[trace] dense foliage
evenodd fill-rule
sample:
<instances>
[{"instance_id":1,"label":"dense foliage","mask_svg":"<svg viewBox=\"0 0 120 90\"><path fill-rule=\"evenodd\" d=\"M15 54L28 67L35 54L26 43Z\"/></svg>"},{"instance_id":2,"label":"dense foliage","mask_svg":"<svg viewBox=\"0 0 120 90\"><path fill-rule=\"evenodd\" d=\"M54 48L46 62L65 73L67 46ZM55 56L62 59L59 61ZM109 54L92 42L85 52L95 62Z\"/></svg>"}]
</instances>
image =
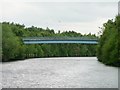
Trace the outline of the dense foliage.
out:
<instances>
[{"instance_id":1,"label":"dense foliage","mask_svg":"<svg viewBox=\"0 0 120 90\"><path fill-rule=\"evenodd\" d=\"M34 26L27 28L23 25L12 23L7 22L3 22L2 25L2 48L2 59L3 61L7 61L23 59L28 58L45 57L58 57L63 56L61 57L70 56L68 57L77 56L96 56L96 45L90 45L72 44L44 44L28 45L24 45L22 41L22 38L25 37L43 37L50 36L61 37L65 36L74 37L84 37L97 38L94 34L82 35L81 33L77 33L73 31L67 31L60 33L60 31L57 32L59 33L55 33L53 29L46 28L46 29L35 27Z\"/></svg>"},{"instance_id":2,"label":"dense foliage","mask_svg":"<svg viewBox=\"0 0 120 90\"><path fill-rule=\"evenodd\" d=\"M117 16L115 20L116 21L111 20L107 20L109 21L103 25L103 33L100 38L100 40L98 46L98 51L97 49L98 53L97 54L98 60L108 65L120 66L120 52L119 54L120 50L120 35L119 37L120 33L120 16Z\"/></svg>"}]
</instances>

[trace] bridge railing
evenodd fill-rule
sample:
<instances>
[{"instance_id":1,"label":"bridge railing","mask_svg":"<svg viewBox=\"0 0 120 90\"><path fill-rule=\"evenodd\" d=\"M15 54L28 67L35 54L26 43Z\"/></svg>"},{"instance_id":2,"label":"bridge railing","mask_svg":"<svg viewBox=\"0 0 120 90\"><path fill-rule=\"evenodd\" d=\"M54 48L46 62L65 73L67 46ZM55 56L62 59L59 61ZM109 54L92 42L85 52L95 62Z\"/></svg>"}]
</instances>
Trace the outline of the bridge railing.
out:
<instances>
[{"instance_id":1,"label":"bridge railing","mask_svg":"<svg viewBox=\"0 0 120 90\"><path fill-rule=\"evenodd\" d=\"M99 38L95 38L81 37L23 37L23 41L30 40L90 40L95 41L93 40L97 41L98 39Z\"/></svg>"}]
</instances>

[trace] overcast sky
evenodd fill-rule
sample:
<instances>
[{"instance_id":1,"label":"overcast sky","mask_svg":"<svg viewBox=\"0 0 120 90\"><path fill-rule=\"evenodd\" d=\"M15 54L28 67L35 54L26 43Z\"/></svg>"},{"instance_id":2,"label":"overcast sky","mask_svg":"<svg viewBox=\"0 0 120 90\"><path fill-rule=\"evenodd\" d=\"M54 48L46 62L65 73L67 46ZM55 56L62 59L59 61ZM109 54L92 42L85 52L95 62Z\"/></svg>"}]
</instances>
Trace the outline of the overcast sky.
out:
<instances>
[{"instance_id":1,"label":"overcast sky","mask_svg":"<svg viewBox=\"0 0 120 90\"><path fill-rule=\"evenodd\" d=\"M109 19L113 19L118 13L118 0L104 0L107 2L103 2L100 0L84 0L84 3L83 0L60 0L62 1L58 0L60 2L54 2L54 0L51 0L51 2L47 0L39 0L39 3L38 0L30 0L29 2L24 0L18 1L20 0L13 0L13 2L11 2L6 0L3 2L2 0L2 12L0 15L2 14L2 18L0 21L5 21L18 23L23 24L28 27L33 25L34 26L45 28L48 27L51 29L53 29L57 32L59 29L62 33L62 31L74 31L82 33L89 33L89 32L97 34L100 29L97 27L102 27L102 24L106 22Z\"/></svg>"}]
</instances>

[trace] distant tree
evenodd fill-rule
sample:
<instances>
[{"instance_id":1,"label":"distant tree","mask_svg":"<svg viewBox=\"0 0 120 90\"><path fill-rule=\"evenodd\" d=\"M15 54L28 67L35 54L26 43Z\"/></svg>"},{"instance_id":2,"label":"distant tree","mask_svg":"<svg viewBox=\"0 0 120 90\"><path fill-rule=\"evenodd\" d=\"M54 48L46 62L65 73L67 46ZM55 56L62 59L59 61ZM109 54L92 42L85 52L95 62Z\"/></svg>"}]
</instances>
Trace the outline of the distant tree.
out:
<instances>
[{"instance_id":1,"label":"distant tree","mask_svg":"<svg viewBox=\"0 0 120 90\"><path fill-rule=\"evenodd\" d=\"M29 27L25 27L23 23L23 25L17 24L12 22L12 23L7 22L3 22L2 25L3 37L2 41L3 41L2 45L3 47L2 51L3 61L6 61L15 60L28 58L45 57L53 57L68 56L94 56L96 52L96 46L94 45L89 46L89 45L71 44L43 44L33 45L35 44L29 45L25 45L23 44L22 39L24 37L53 37L51 36L58 37L64 37L62 38L69 37L84 37L93 38L91 37L97 38L97 36L91 34L89 35L83 35L74 31L67 31L55 33L53 29L49 29L48 26L46 29L40 28L33 26Z\"/></svg>"}]
</instances>

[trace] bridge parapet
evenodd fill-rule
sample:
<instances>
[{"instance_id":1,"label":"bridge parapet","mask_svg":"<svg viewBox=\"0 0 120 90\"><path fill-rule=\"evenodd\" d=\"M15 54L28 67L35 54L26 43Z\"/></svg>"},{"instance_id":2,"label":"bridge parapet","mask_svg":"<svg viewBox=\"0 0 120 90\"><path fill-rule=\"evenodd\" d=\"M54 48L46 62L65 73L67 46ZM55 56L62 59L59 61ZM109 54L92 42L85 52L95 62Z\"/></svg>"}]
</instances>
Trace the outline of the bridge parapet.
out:
<instances>
[{"instance_id":1,"label":"bridge parapet","mask_svg":"<svg viewBox=\"0 0 120 90\"><path fill-rule=\"evenodd\" d=\"M23 43L26 44L46 44L51 43L49 44L58 43L73 43L86 44L97 44L98 43L98 39L96 38L85 38L81 37L83 38L79 37L25 37L27 38L23 38Z\"/></svg>"},{"instance_id":2,"label":"bridge parapet","mask_svg":"<svg viewBox=\"0 0 120 90\"><path fill-rule=\"evenodd\" d=\"M89 40L90 42L90 40L94 41L98 41L98 39L97 38L93 38L83 37L24 37L23 40Z\"/></svg>"}]
</instances>

